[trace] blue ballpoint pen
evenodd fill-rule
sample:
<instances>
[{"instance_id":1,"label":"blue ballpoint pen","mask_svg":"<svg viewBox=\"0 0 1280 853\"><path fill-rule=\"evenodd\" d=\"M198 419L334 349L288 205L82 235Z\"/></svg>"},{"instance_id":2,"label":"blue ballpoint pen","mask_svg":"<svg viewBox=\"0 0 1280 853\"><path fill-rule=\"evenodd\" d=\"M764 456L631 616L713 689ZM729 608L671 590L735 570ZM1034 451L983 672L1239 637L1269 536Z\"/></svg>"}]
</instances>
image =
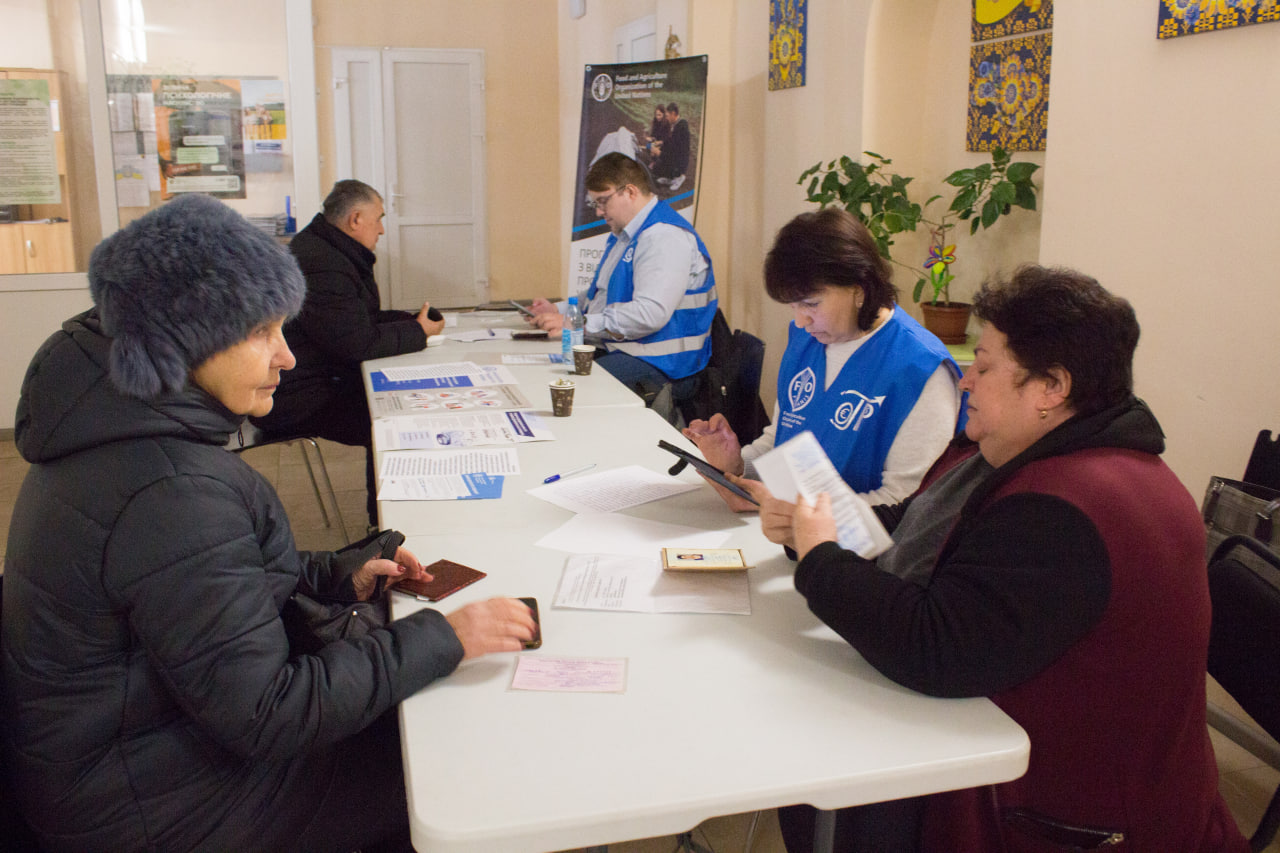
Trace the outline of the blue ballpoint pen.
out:
<instances>
[{"instance_id":1,"label":"blue ballpoint pen","mask_svg":"<svg viewBox=\"0 0 1280 853\"><path fill-rule=\"evenodd\" d=\"M595 467L595 462L560 474L552 475L544 479L544 484L549 484L557 481L563 478L587 471Z\"/></svg>"}]
</instances>

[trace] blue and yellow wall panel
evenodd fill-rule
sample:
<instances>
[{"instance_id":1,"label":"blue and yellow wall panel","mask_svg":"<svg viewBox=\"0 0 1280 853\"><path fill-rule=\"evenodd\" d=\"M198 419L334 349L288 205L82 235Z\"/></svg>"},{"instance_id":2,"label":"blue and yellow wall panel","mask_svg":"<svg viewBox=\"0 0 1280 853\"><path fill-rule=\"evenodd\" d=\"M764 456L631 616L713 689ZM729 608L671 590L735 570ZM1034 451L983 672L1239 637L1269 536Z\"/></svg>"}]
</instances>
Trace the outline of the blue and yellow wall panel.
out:
<instances>
[{"instance_id":1,"label":"blue and yellow wall panel","mask_svg":"<svg viewBox=\"0 0 1280 853\"><path fill-rule=\"evenodd\" d=\"M1052 39L1052 0L973 0L973 8L966 149L970 151L989 151L997 147L1010 151L1044 151L1046 145Z\"/></svg>"},{"instance_id":2,"label":"blue and yellow wall panel","mask_svg":"<svg viewBox=\"0 0 1280 853\"><path fill-rule=\"evenodd\" d=\"M1157 38L1163 39L1280 20L1280 0L1159 0Z\"/></svg>"},{"instance_id":3,"label":"blue and yellow wall panel","mask_svg":"<svg viewBox=\"0 0 1280 853\"><path fill-rule=\"evenodd\" d=\"M972 28L972 41L977 42L1052 29L1052 0L974 0Z\"/></svg>"},{"instance_id":4,"label":"blue and yellow wall panel","mask_svg":"<svg viewBox=\"0 0 1280 853\"><path fill-rule=\"evenodd\" d=\"M807 49L807 0L770 0L770 51L768 89L772 91L803 86L805 82L805 69Z\"/></svg>"}]
</instances>

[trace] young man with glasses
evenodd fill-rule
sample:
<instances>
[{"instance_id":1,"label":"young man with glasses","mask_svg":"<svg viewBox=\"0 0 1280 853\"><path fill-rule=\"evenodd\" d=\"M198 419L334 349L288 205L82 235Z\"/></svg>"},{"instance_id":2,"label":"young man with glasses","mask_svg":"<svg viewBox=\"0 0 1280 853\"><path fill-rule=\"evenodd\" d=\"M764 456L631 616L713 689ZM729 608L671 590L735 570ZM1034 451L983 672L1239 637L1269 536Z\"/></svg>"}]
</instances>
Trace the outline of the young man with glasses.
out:
<instances>
[{"instance_id":1,"label":"young man with glasses","mask_svg":"<svg viewBox=\"0 0 1280 853\"><path fill-rule=\"evenodd\" d=\"M718 305L710 253L687 220L655 195L650 175L640 163L619 153L610 153L593 163L586 179L587 198L612 231L591 285L577 297L586 317L585 338L605 351L595 362L649 400L665 383L672 382L672 396L677 405L691 396L711 354L710 330ZM560 332L565 320L556 304L536 299L531 322L551 333Z\"/></svg>"}]
</instances>

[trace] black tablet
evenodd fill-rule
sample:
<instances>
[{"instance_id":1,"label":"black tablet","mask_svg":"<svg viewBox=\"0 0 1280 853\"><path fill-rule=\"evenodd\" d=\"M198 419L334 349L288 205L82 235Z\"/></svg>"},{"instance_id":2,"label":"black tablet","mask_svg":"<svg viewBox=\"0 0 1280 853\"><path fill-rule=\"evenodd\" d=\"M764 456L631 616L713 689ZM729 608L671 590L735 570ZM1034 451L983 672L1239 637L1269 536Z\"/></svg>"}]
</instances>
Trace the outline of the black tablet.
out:
<instances>
[{"instance_id":1,"label":"black tablet","mask_svg":"<svg viewBox=\"0 0 1280 853\"><path fill-rule=\"evenodd\" d=\"M753 504L758 505L757 501L745 490L728 480L724 472L720 469L686 451L663 440L658 440L658 446L677 456L681 461L671 473L678 473L681 463L693 465L704 476L735 494L749 501Z\"/></svg>"}]
</instances>

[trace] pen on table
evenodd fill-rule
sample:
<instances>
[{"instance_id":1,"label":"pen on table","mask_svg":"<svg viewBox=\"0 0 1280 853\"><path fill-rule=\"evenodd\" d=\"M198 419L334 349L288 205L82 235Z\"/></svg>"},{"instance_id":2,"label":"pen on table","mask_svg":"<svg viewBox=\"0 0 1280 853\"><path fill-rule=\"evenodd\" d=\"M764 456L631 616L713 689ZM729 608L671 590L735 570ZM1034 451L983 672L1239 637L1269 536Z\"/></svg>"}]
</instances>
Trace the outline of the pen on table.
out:
<instances>
[{"instance_id":1,"label":"pen on table","mask_svg":"<svg viewBox=\"0 0 1280 853\"><path fill-rule=\"evenodd\" d=\"M595 462L560 474L552 475L544 479L544 484L549 484L557 481L563 478L587 471L595 467Z\"/></svg>"}]
</instances>

